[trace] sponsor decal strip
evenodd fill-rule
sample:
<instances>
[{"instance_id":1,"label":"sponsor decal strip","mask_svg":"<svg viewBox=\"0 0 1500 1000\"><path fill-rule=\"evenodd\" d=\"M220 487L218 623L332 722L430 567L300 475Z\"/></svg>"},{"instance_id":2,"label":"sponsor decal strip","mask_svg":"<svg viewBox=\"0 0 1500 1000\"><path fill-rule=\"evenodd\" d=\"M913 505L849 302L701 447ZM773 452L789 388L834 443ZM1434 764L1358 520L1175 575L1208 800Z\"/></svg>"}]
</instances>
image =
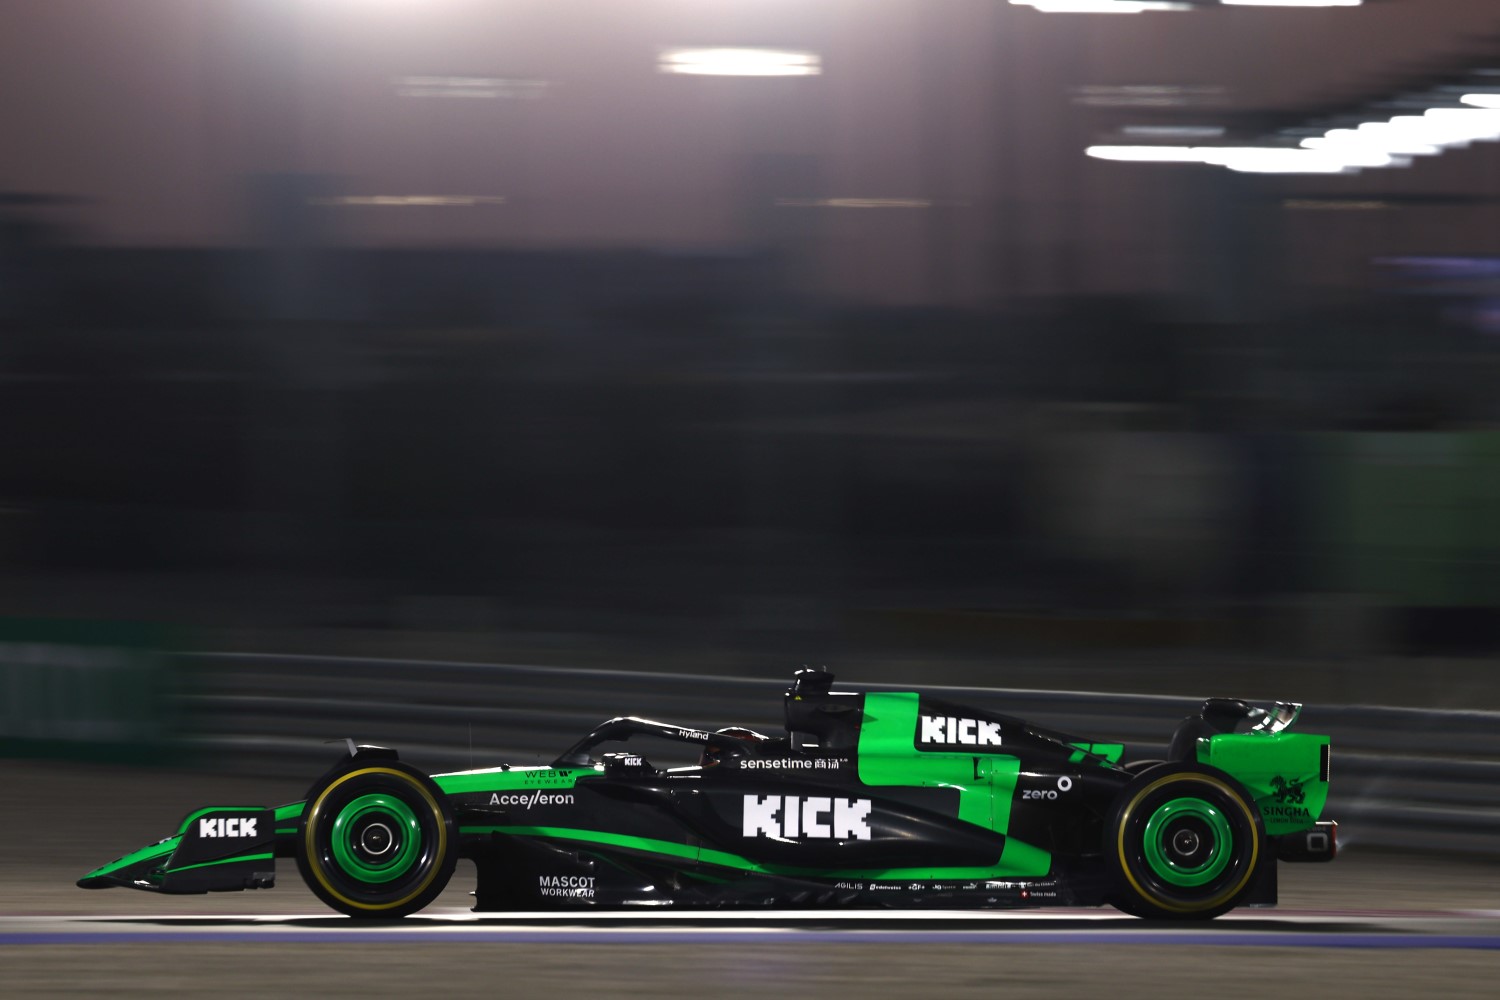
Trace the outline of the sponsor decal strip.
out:
<instances>
[{"instance_id":1,"label":"sponsor decal strip","mask_svg":"<svg viewBox=\"0 0 1500 1000\"><path fill-rule=\"evenodd\" d=\"M581 898L593 899L595 878L591 876L567 875L539 875L538 880L538 891L542 897Z\"/></svg>"},{"instance_id":2,"label":"sponsor decal strip","mask_svg":"<svg viewBox=\"0 0 1500 1000\"><path fill-rule=\"evenodd\" d=\"M738 768L746 770L764 769L807 770L839 770L847 763L847 758L827 757L812 757L804 758L782 757L780 758L749 758L739 761Z\"/></svg>"},{"instance_id":3,"label":"sponsor decal strip","mask_svg":"<svg viewBox=\"0 0 1500 1000\"><path fill-rule=\"evenodd\" d=\"M750 872L836 879L891 879L898 880L927 879L951 880L1003 878L1018 874L1015 864L1006 864L1004 853L1000 864L986 867L898 868L862 869L828 869L758 863L732 853L678 843L634 836L573 828L509 825L466 826L460 829L465 836L499 833L521 836L533 836L584 842L669 856Z\"/></svg>"},{"instance_id":4,"label":"sponsor decal strip","mask_svg":"<svg viewBox=\"0 0 1500 1000\"><path fill-rule=\"evenodd\" d=\"M539 789L528 792L508 793L492 792L488 805L516 805L528 810L537 805L574 805L574 795L570 793L547 792Z\"/></svg>"},{"instance_id":5,"label":"sponsor decal strip","mask_svg":"<svg viewBox=\"0 0 1500 1000\"><path fill-rule=\"evenodd\" d=\"M497 782L508 784L520 780L528 789L537 787L566 791L575 788L578 779L599 779L600 774L592 769L582 770L522 767L515 767L504 771L492 770L473 772L457 772L432 776L434 780L447 795L471 793L493 793ZM524 789L514 788L518 792Z\"/></svg>"}]
</instances>

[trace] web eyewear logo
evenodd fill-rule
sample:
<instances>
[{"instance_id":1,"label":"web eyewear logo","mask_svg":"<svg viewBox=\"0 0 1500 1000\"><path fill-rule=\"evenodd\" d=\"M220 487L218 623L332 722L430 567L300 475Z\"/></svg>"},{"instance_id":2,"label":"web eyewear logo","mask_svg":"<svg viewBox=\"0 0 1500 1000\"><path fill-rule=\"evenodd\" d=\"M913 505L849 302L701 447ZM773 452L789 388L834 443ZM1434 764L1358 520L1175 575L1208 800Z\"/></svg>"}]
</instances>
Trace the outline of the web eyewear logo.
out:
<instances>
[{"instance_id":1,"label":"web eyewear logo","mask_svg":"<svg viewBox=\"0 0 1500 1000\"><path fill-rule=\"evenodd\" d=\"M222 818L202 819L198 820L198 837L205 839L233 837L239 838L256 836L257 818Z\"/></svg>"},{"instance_id":2,"label":"web eyewear logo","mask_svg":"<svg viewBox=\"0 0 1500 1000\"><path fill-rule=\"evenodd\" d=\"M922 715L920 719L919 743L924 744L986 746L1000 746L1002 742L1000 723L988 721L953 717Z\"/></svg>"},{"instance_id":3,"label":"web eyewear logo","mask_svg":"<svg viewBox=\"0 0 1500 1000\"><path fill-rule=\"evenodd\" d=\"M574 805L574 796L570 793L548 793L538 790L528 793L509 794L493 793L488 805L506 805L519 806L528 810L537 805Z\"/></svg>"},{"instance_id":4,"label":"web eyewear logo","mask_svg":"<svg viewBox=\"0 0 1500 1000\"><path fill-rule=\"evenodd\" d=\"M755 837L872 840L868 820L872 805L871 800L831 797L769 796L743 795L742 835L746 837Z\"/></svg>"}]
</instances>

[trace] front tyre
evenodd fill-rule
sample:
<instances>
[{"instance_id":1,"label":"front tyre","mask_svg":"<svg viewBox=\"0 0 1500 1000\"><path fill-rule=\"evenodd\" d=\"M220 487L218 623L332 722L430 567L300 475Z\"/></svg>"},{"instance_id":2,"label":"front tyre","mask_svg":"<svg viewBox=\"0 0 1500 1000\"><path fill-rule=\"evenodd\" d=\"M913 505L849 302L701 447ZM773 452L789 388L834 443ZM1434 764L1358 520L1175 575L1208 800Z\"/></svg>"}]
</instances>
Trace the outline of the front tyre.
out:
<instances>
[{"instance_id":1,"label":"front tyre","mask_svg":"<svg viewBox=\"0 0 1500 1000\"><path fill-rule=\"evenodd\" d=\"M1142 917L1164 919L1210 919L1235 907L1249 892L1261 859L1265 840L1262 822L1247 793L1236 781L1219 771L1198 765L1173 763L1156 766L1137 776L1121 791L1113 810L1105 847L1116 881L1110 902L1125 912Z\"/></svg>"},{"instance_id":2,"label":"front tyre","mask_svg":"<svg viewBox=\"0 0 1500 1000\"><path fill-rule=\"evenodd\" d=\"M442 892L454 870L457 855L456 830L452 813L441 790L426 775L399 761L382 759L328 774L310 790L298 831L296 860L303 879L316 896L335 909L355 918L398 918L422 909Z\"/></svg>"}]
</instances>

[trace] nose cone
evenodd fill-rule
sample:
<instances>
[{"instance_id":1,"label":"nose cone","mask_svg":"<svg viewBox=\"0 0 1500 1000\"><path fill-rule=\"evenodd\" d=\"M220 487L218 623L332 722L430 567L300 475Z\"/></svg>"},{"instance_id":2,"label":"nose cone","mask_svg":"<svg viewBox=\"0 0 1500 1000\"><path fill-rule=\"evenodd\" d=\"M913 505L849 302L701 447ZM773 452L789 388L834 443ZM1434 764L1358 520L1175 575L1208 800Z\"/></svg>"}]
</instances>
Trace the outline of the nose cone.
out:
<instances>
[{"instance_id":1,"label":"nose cone","mask_svg":"<svg viewBox=\"0 0 1500 1000\"><path fill-rule=\"evenodd\" d=\"M151 889L158 888L161 880L159 869L163 867L182 838L174 836L145 847L100 866L77 879L76 886L86 889L100 889L120 886L134 888ZM156 869L156 877L151 876Z\"/></svg>"}]
</instances>

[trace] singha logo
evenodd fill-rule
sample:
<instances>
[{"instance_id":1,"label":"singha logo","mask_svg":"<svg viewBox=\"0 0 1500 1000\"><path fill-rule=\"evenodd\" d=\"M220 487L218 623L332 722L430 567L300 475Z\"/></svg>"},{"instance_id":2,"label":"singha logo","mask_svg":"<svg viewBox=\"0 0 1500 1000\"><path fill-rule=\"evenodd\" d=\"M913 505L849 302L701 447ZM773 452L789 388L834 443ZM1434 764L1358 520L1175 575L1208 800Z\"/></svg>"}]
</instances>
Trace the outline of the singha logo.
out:
<instances>
[{"instance_id":1,"label":"singha logo","mask_svg":"<svg viewBox=\"0 0 1500 1000\"><path fill-rule=\"evenodd\" d=\"M1283 777L1279 775L1271 778L1271 783L1274 789L1274 797L1276 802L1286 804L1303 804L1305 797L1305 792L1303 786L1303 779L1296 780L1289 782Z\"/></svg>"}]
</instances>

